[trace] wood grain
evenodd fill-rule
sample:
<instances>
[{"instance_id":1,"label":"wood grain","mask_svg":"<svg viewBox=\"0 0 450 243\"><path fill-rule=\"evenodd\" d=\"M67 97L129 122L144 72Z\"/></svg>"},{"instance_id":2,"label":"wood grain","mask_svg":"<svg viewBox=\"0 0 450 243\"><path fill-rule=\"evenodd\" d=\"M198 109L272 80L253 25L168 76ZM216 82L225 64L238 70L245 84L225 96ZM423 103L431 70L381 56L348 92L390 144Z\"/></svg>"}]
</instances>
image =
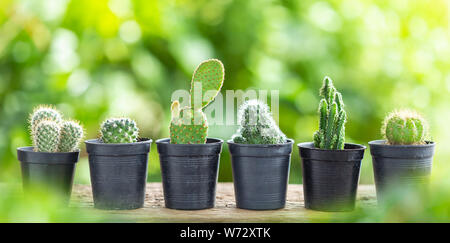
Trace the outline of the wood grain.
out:
<instances>
[{"instance_id":1,"label":"wood grain","mask_svg":"<svg viewBox=\"0 0 450 243\"><path fill-rule=\"evenodd\" d=\"M133 210L98 210L93 208L93 203L91 187L87 185L75 185L72 197L71 207L80 207L90 210L97 215L107 217L108 221L119 222L125 221L126 222L315 222L325 220L330 218L343 217L349 213L329 213L304 209L303 192L302 185L289 184L288 189L286 208L277 210L257 211L238 209L235 205L233 183L218 183L216 197L216 207L211 209L190 211L168 209L164 207L164 201L162 187L161 183L147 183L146 198L144 208ZM360 185L358 189L358 198L357 207L376 207L376 202L375 189L373 185Z\"/></svg>"}]
</instances>

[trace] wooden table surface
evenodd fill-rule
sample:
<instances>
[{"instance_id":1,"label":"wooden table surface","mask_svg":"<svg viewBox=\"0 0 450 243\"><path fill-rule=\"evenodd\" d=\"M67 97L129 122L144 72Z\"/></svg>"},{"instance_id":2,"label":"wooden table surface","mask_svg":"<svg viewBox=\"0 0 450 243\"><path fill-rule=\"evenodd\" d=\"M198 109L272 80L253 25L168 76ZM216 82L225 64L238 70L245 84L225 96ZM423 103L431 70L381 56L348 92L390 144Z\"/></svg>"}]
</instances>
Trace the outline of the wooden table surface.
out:
<instances>
[{"instance_id":1,"label":"wooden table surface","mask_svg":"<svg viewBox=\"0 0 450 243\"><path fill-rule=\"evenodd\" d=\"M147 183L146 196L144 208L133 210L102 210L94 209L92 196L91 187L87 185L74 185L71 206L84 208L96 214L107 217L108 221L117 222L203 222L228 222L226 223L238 222L315 222L328 219L337 215L343 216L348 213L329 213L304 209L303 192L302 185L290 184L288 187L288 193L286 205L285 209L260 211L238 209L235 205L234 191L232 183L218 183L216 192L216 203L214 208L210 209L190 211L168 209L164 207L164 200L162 187L161 183ZM358 198L357 207L376 207L375 187L372 185L359 185L358 190Z\"/></svg>"}]
</instances>

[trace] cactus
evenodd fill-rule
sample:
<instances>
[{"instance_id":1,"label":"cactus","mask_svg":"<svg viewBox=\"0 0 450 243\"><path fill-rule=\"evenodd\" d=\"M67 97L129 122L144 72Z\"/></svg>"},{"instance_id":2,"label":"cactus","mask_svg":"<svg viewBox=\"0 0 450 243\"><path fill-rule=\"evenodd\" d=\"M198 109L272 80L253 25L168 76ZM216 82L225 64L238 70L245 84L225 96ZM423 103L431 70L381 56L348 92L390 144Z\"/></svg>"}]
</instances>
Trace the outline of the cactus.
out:
<instances>
[{"instance_id":1,"label":"cactus","mask_svg":"<svg viewBox=\"0 0 450 243\"><path fill-rule=\"evenodd\" d=\"M30 123L32 140L35 147L34 150L37 152L73 152L78 149L78 145L83 135L83 128L78 122L72 121L64 121L60 112L52 107L50 106L42 106L42 105L34 109L33 113L30 116Z\"/></svg>"},{"instance_id":2,"label":"cactus","mask_svg":"<svg viewBox=\"0 0 450 243\"><path fill-rule=\"evenodd\" d=\"M50 153L58 152L58 147L60 139L60 125L54 121L50 120L43 120L36 125L33 134L35 146L35 151L38 152L52 152Z\"/></svg>"},{"instance_id":3,"label":"cactus","mask_svg":"<svg viewBox=\"0 0 450 243\"><path fill-rule=\"evenodd\" d=\"M123 143L132 143L137 142L139 135L139 130L136 124L136 122L128 118L111 118L103 122L101 126L101 140L105 143L112 143L116 144Z\"/></svg>"},{"instance_id":4,"label":"cactus","mask_svg":"<svg viewBox=\"0 0 450 243\"><path fill-rule=\"evenodd\" d=\"M215 59L211 59L203 62L197 67L192 77L190 93L190 105L180 109L180 103L176 99L171 106L172 119L169 127L170 133L170 143L175 144L206 144L208 128L206 117L202 110L211 103L220 91L224 80L224 67L220 60Z\"/></svg>"},{"instance_id":5,"label":"cactus","mask_svg":"<svg viewBox=\"0 0 450 243\"><path fill-rule=\"evenodd\" d=\"M31 116L30 115L31 130L34 131L36 126L42 121L45 120L51 120L59 124L60 123L62 122L62 117L59 111L50 106L41 105L34 109L34 110Z\"/></svg>"},{"instance_id":6,"label":"cactus","mask_svg":"<svg viewBox=\"0 0 450 243\"><path fill-rule=\"evenodd\" d=\"M319 112L320 116L319 125L319 130L314 133L314 144L316 148L332 150L340 150L344 149L345 139L345 133L346 113L344 109L344 105L341 94L334 88L332 81L329 77L325 77L320 93L322 98L319 105Z\"/></svg>"},{"instance_id":7,"label":"cactus","mask_svg":"<svg viewBox=\"0 0 450 243\"><path fill-rule=\"evenodd\" d=\"M424 144L425 140L428 135L427 123L417 112L409 110L401 110L399 111L395 111L389 114L383 122L382 131L383 134L388 143L392 145L417 145Z\"/></svg>"},{"instance_id":8,"label":"cactus","mask_svg":"<svg viewBox=\"0 0 450 243\"><path fill-rule=\"evenodd\" d=\"M78 122L74 121L65 121L61 123L60 143L59 141L58 151L61 152L73 152L77 150L80 141L83 136L83 129L79 124Z\"/></svg>"},{"instance_id":9,"label":"cactus","mask_svg":"<svg viewBox=\"0 0 450 243\"><path fill-rule=\"evenodd\" d=\"M238 114L238 118L240 127L237 132L232 138L233 142L244 144L277 144L286 143L287 139L276 124L270 113L268 106L263 102L256 100L249 100L240 106Z\"/></svg>"}]
</instances>

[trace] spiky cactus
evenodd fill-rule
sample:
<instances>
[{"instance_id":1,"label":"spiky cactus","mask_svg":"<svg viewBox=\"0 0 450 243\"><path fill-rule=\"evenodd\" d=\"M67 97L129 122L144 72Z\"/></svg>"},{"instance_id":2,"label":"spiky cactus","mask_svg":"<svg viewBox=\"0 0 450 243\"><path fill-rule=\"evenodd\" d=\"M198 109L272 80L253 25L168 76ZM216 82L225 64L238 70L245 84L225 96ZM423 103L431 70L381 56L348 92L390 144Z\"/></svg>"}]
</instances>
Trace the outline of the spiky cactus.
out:
<instances>
[{"instance_id":1,"label":"spiky cactus","mask_svg":"<svg viewBox=\"0 0 450 243\"><path fill-rule=\"evenodd\" d=\"M424 144L425 140L428 135L427 123L417 112L409 110L402 110L398 111L395 111L389 114L384 120L382 128L382 132L389 145L417 145Z\"/></svg>"},{"instance_id":2,"label":"spiky cactus","mask_svg":"<svg viewBox=\"0 0 450 243\"><path fill-rule=\"evenodd\" d=\"M59 124L60 123L62 122L62 117L59 111L50 106L42 105L34 109L34 110L30 117L31 129L33 132L35 128L41 121L46 120L50 120L55 122Z\"/></svg>"},{"instance_id":3,"label":"spiky cactus","mask_svg":"<svg viewBox=\"0 0 450 243\"><path fill-rule=\"evenodd\" d=\"M344 149L345 141L345 133L346 113L344 109L344 105L341 94L334 88L332 81L329 77L325 77L320 92L322 98L319 105L319 112L320 116L319 125L319 130L314 133L314 145L318 148L332 150L340 150Z\"/></svg>"},{"instance_id":4,"label":"spiky cactus","mask_svg":"<svg viewBox=\"0 0 450 243\"><path fill-rule=\"evenodd\" d=\"M36 125L33 134L35 146L35 152L49 152L51 153L58 152L58 148L60 140L60 131L61 133L60 125L54 121L50 120L43 120Z\"/></svg>"},{"instance_id":5,"label":"spiky cactus","mask_svg":"<svg viewBox=\"0 0 450 243\"><path fill-rule=\"evenodd\" d=\"M116 144L123 143L133 143L138 141L139 135L139 129L137 126L136 122L128 118L110 118L103 122L101 126L101 140L105 143L112 143Z\"/></svg>"},{"instance_id":6,"label":"spiky cactus","mask_svg":"<svg viewBox=\"0 0 450 243\"><path fill-rule=\"evenodd\" d=\"M220 60L215 59L211 59L201 63L194 72L191 83L190 96L190 105L182 108L180 108L180 103L176 99L171 106L172 119L169 127L170 135L170 143L175 144L206 144L208 128L206 117L202 110L211 103L220 91L224 80L224 67Z\"/></svg>"},{"instance_id":7,"label":"spiky cactus","mask_svg":"<svg viewBox=\"0 0 450 243\"><path fill-rule=\"evenodd\" d=\"M73 152L78 149L78 145L83 135L83 129L79 123L75 121L64 121L60 112L52 107L50 106L38 106L30 116L31 135L36 152Z\"/></svg>"},{"instance_id":8,"label":"spiky cactus","mask_svg":"<svg viewBox=\"0 0 450 243\"><path fill-rule=\"evenodd\" d=\"M232 138L233 142L244 144L277 144L286 143L287 139L285 135L281 131L275 122L266 104L257 100L249 100L240 106L238 114L239 128L237 132Z\"/></svg>"},{"instance_id":9,"label":"spiky cactus","mask_svg":"<svg viewBox=\"0 0 450 243\"><path fill-rule=\"evenodd\" d=\"M83 129L80 124L76 121L65 121L61 123L61 125L60 140L58 148L59 152L74 152L78 147L80 141L83 136Z\"/></svg>"}]
</instances>

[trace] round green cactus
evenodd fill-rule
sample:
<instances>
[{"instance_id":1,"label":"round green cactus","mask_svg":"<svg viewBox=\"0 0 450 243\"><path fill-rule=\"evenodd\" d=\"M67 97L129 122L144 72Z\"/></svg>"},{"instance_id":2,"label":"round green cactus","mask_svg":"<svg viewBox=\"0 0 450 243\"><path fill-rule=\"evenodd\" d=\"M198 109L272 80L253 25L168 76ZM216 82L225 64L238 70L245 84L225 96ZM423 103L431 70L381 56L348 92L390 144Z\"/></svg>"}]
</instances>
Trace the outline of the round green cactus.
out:
<instances>
[{"instance_id":1,"label":"round green cactus","mask_svg":"<svg viewBox=\"0 0 450 243\"><path fill-rule=\"evenodd\" d=\"M105 120L101 126L101 140L105 143L113 143L117 144L122 143L132 143L137 142L139 135L139 130L136 124L136 122L128 118L113 118Z\"/></svg>"},{"instance_id":2,"label":"round green cactus","mask_svg":"<svg viewBox=\"0 0 450 243\"><path fill-rule=\"evenodd\" d=\"M43 120L35 126L35 129L33 133L33 139L35 147L35 152L52 152L50 153L58 152L58 147L60 139L60 132L61 130L59 124L54 121L50 120Z\"/></svg>"},{"instance_id":3,"label":"round green cactus","mask_svg":"<svg viewBox=\"0 0 450 243\"><path fill-rule=\"evenodd\" d=\"M170 142L174 144L202 144L206 143L208 126L205 114L200 110L195 111L189 107L179 108L179 101L174 101L171 108L172 112L172 120L169 128L170 132Z\"/></svg>"},{"instance_id":4,"label":"round green cactus","mask_svg":"<svg viewBox=\"0 0 450 243\"><path fill-rule=\"evenodd\" d=\"M60 140L58 148L59 152L73 152L77 150L80 141L83 136L83 129L79 123L75 121L64 121L61 125L61 129Z\"/></svg>"},{"instance_id":5,"label":"round green cactus","mask_svg":"<svg viewBox=\"0 0 450 243\"><path fill-rule=\"evenodd\" d=\"M257 100L250 100L242 104L239 109L238 118L240 127L237 132L232 138L233 142L244 144L277 144L286 143L287 139L276 124L266 104Z\"/></svg>"},{"instance_id":6,"label":"round green cactus","mask_svg":"<svg viewBox=\"0 0 450 243\"><path fill-rule=\"evenodd\" d=\"M416 112L409 110L402 110L400 111L395 111L389 114L384 121L382 129L382 132L389 145L415 145L424 144L427 136L427 124L425 120Z\"/></svg>"},{"instance_id":7,"label":"round green cactus","mask_svg":"<svg viewBox=\"0 0 450 243\"><path fill-rule=\"evenodd\" d=\"M50 106L46 106L42 105L35 109L30 118L31 128L32 131L34 131L36 126L42 121L45 120L50 120L55 122L59 124L60 123L62 122L62 116L59 111L58 111Z\"/></svg>"}]
</instances>

